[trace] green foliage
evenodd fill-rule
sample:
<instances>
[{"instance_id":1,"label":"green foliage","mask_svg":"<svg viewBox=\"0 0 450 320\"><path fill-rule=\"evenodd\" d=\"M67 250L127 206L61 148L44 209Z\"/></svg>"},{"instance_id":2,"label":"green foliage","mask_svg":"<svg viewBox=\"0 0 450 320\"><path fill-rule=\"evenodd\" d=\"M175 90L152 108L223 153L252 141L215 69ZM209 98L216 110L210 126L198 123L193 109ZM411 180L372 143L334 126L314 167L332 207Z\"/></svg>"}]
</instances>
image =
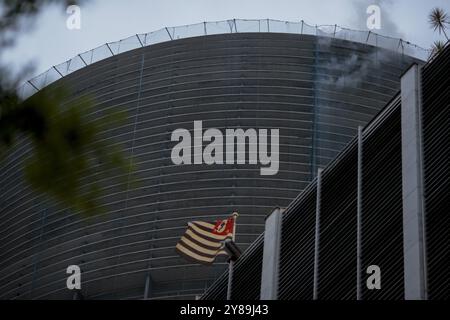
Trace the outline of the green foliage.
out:
<instances>
[{"instance_id":1,"label":"green foliage","mask_svg":"<svg viewBox=\"0 0 450 320\"><path fill-rule=\"evenodd\" d=\"M88 216L100 212L101 201L97 199L102 195L103 186L100 179L113 175L122 177L121 183L124 188L129 183L128 178L133 169L132 160L127 160L120 147L115 145L103 137L103 132L121 125L125 117L124 112L110 112L106 114L97 114L93 108L93 101L87 98L82 99L70 100L69 96L63 89L44 89L22 103L18 103L18 98L12 93L4 94L0 103L0 142L4 150L12 146L18 133L24 133L31 143L32 149L24 167L24 174L26 179L36 191L50 195L64 205L76 208Z\"/></svg>"},{"instance_id":2,"label":"green foliage","mask_svg":"<svg viewBox=\"0 0 450 320\"><path fill-rule=\"evenodd\" d=\"M44 89L25 101L21 101L17 94L18 80L11 78L4 66L0 66L0 160L4 158L15 143L30 143L30 152L24 164L23 173L26 180L36 191L52 197L66 207L71 207L89 216L101 212L101 197L106 186L101 179L118 175L119 186L128 187L133 167L132 161L125 156L120 145L116 145L103 136L106 130L119 127L126 115L120 112L110 112L102 115L94 111L94 101L86 98L75 99L63 89ZM72 4L79 4L84 0L0 0L0 49L4 49L14 44L14 39L23 28L25 22L30 22L45 7L50 4L58 4L64 8Z\"/></svg>"}]
</instances>

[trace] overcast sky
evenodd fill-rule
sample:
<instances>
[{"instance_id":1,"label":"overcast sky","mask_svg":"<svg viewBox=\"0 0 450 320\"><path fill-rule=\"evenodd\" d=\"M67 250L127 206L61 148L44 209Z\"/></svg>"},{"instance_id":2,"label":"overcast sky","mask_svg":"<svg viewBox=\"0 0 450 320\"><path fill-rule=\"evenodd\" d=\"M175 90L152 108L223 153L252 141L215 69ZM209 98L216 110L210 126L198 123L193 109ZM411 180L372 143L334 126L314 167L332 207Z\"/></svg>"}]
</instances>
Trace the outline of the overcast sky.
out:
<instances>
[{"instance_id":1,"label":"overcast sky","mask_svg":"<svg viewBox=\"0 0 450 320\"><path fill-rule=\"evenodd\" d=\"M428 26L428 15L433 7L441 7L450 13L450 0L242 0L86 0L81 6L81 30L69 30L66 26L67 14L62 6L53 6L46 9L36 20L30 30L22 32L13 48L0 52L1 63L9 65L15 72L31 61L34 65L33 75L40 74L52 66L60 63L78 54L108 42L116 41L137 33L145 33L165 27L236 18L257 19L267 18L292 21L304 20L310 24L333 24L367 31L366 22L368 16L366 10L369 5L376 4L381 8L381 29L378 33L396 37L400 37L424 47L429 47L433 41L439 38Z\"/></svg>"}]
</instances>

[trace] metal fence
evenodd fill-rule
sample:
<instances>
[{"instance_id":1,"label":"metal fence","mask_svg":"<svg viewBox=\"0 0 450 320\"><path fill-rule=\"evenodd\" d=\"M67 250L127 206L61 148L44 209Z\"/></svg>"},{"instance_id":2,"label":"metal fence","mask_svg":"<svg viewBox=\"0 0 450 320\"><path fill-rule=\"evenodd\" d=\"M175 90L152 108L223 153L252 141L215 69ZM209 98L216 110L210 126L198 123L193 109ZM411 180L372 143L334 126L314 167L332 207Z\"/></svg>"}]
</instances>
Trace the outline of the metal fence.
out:
<instances>
[{"instance_id":1,"label":"metal fence","mask_svg":"<svg viewBox=\"0 0 450 320\"><path fill-rule=\"evenodd\" d=\"M334 25L309 25L303 21L293 22L268 19L251 20L239 19L232 19L223 21L209 22L173 27L168 27L155 31L143 34L137 34L115 42L108 43L78 55L60 64L54 66L23 84L19 89L20 96L25 99L57 80L84 67L99 61L130 50L163 42L199 36L232 33L250 33L259 32L282 33L300 34L329 37L372 45L404 54L423 60L427 59L431 53L430 49L425 49L401 39L379 35L371 31L361 31L353 30Z\"/></svg>"},{"instance_id":2,"label":"metal fence","mask_svg":"<svg viewBox=\"0 0 450 320\"><path fill-rule=\"evenodd\" d=\"M412 279L405 270L404 250L412 245L404 240L405 223L403 213L405 209L404 195L404 169L409 170L402 158L402 145L409 142L401 135L406 131L402 126L402 95L398 94L361 132L360 140L356 136L339 155L323 170L320 181L316 179L284 210L281 234L277 298L281 300L330 300L357 299L359 287L361 300L397 300L408 299L406 285ZM427 300L448 300L450 295L448 256L450 218L448 214L449 165L447 160L449 148L447 135L450 112L450 91L446 89L450 84L450 47L447 47L422 69L421 87L422 97L420 134L423 142L423 172L424 190ZM374 262L383 270L383 290L372 290L367 288L362 277ZM233 275L233 282L239 283L231 299L254 299L252 287L259 282L248 281L241 274ZM206 292L202 299L221 300L225 296L227 271ZM249 273L257 271L260 276L258 261L252 252L244 252L240 259L252 259L252 262L237 261L242 265L249 264ZM248 251L256 249L256 241Z\"/></svg>"}]
</instances>

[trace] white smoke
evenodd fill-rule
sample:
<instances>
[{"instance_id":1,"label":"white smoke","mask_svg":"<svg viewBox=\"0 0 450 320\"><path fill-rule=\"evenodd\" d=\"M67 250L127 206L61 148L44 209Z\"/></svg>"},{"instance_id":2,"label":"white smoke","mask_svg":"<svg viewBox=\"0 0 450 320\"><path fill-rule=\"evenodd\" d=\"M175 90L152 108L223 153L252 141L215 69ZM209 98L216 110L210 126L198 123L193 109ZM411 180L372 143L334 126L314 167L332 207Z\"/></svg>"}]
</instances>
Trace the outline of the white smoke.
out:
<instances>
[{"instance_id":1,"label":"white smoke","mask_svg":"<svg viewBox=\"0 0 450 320\"><path fill-rule=\"evenodd\" d=\"M337 47L332 49L333 41L340 41L327 37L322 37L318 39L317 47L318 53L317 67L318 69L318 86L323 85L334 86L340 89L347 88L353 88L357 87L379 68L381 64L391 62L394 57L388 51L374 47L367 52L361 52L361 44L349 41L344 45L347 49L345 54L330 54L337 51Z\"/></svg>"}]
</instances>

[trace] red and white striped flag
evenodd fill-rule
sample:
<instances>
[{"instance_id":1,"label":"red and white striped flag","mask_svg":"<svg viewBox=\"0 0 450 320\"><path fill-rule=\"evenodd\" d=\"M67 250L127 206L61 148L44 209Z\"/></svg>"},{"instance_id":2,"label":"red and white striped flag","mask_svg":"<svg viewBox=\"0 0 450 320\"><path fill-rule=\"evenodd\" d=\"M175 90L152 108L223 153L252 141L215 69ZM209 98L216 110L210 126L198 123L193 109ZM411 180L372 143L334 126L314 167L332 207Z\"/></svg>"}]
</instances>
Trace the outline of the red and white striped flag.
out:
<instances>
[{"instance_id":1,"label":"red and white striped flag","mask_svg":"<svg viewBox=\"0 0 450 320\"><path fill-rule=\"evenodd\" d=\"M176 245L176 251L182 256L189 260L204 264L212 264L218 255L228 255L222 248L222 242L227 239L233 239L235 226L235 219L238 214L233 214L233 216L223 220L218 220L213 223L198 221L189 222L187 230Z\"/></svg>"}]
</instances>

